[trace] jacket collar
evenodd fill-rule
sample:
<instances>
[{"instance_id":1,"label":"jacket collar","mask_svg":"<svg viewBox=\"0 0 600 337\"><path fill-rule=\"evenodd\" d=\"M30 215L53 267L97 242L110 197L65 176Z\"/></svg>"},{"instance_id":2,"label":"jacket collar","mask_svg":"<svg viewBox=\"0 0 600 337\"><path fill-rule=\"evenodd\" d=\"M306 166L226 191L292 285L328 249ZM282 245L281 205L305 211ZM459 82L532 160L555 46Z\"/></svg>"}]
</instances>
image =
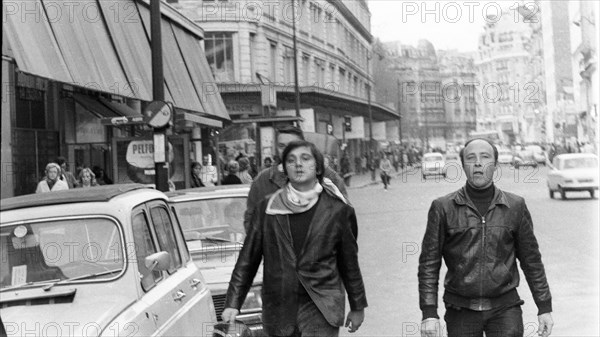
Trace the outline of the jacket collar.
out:
<instances>
[{"instance_id":1,"label":"jacket collar","mask_svg":"<svg viewBox=\"0 0 600 337\"><path fill-rule=\"evenodd\" d=\"M456 192L453 198L456 204L463 205L468 205L472 206L474 205L472 201L468 196L466 190L466 186L464 186ZM494 196L492 200L492 205L503 205L509 208L511 207L506 196L505 192L500 189L495 185L495 191Z\"/></svg>"}]
</instances>

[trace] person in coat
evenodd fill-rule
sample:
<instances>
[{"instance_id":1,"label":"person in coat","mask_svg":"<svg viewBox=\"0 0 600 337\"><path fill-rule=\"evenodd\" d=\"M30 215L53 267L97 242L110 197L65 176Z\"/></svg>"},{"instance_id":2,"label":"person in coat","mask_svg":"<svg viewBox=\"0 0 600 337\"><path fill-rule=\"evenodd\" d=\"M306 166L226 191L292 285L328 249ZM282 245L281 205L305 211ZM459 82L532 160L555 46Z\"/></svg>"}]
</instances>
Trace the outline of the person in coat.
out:
<instances>
[{"instance_id":1,"label":"person in coat","mask_svg":"<svg viewBox=\"0 0 600 337\"><path fill-rule=\"evenodd\" d=\"M48 163L45 169L45 177L38 184L35 193L41 193L58 191L63 190L68 190L69 188L66 181L59 179L59 176L61 172L61 168L58 164L54 163Z\"/></svg>"},{"instance_id":2,"label":"person in coat","mask_svg":"<svg viewBox=\"0 0 600 337\"><path fill-rule=\"evenodd\" d=\"M290 143L283 152L282 159L284 170L290 181L271 196L259 203L258 209L254 214L244 244L232 275L222 316L223 321L233 323L243 303L261 262L264 258L263 301L263 323L268 336L338 336L340 326L345 325L351 333L357 331L364 319L364 309L368 306L362 277L358 262L357 225L355 212L337 187L322 175L325 169L323 157L314 144L304 141L296 141ZM347 293L350 310L344 325L345 303L345 293Z\"/></svg>"},{"instance_id":3,"label":"person in coat","mask_svg":"<svg viewBox=\"0 0 600 337\"><path fill-rule=\"evenodd\" d=\"M517 289L519 278L517 258L532 292L533 298L538 309L538 335L544 337L551 335L553 324L551 315L552 299L536 237L534 233L531 216L523 198L511 193L503 191L494 185L493 180L498 158L498 151L492 143L484 139L473 139L466 143L459 156L468 179L466 185L459 190L433 201L428 214L428 221L422 245L418 271L420 306L423 316L421 336L440 336L440 325L437 313L438 297L438 283L442 258L448 269L444 283L445 292L443 298L446 307L445 320L449 337L467 337L471 336L504 337L523 336L524 330L521 306L524 302L520 299Z\"/></svg>"},{"instance_id":4,"label":"person in coat","mask_svg":"<svg viewBox=\"0 0 600 337\"><path fill-rule=\"evenodd\" d=\"M253 180L247 200L247 207L244 216L244 226L247 228L258 203L268 196L272 194L285 185L288 181L288 177L285 175L283 165L277 159L276 164L267 169L265 169ZM286 126L278 129L278 133L276 138L277 144L277 153L275 158L281 158L282 152L289 143L293 141L304 140L304 135L302 130L293 126ZM347 194L343 180L335 171L326 166L323 175L323 176L331 180L347 199Z\"/></svg>"}]
</instances>

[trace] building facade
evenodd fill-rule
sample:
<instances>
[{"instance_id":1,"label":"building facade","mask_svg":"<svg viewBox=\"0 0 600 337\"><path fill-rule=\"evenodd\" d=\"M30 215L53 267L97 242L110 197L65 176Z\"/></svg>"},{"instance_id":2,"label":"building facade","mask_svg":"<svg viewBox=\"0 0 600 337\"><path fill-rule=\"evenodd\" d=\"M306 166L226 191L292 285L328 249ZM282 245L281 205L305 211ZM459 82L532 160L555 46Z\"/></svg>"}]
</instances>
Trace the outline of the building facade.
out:
<instances>
[{"instance_id":1,"label":"building facade","mask_svg":"<svg viewBox=\"0 0 600 337\"><path fill-rule=\"evenodd\" d=\"M3 2L4 12L2 50L2 198L34 192L37 184L44 176L45 166L60 156L65 157L72 173L85 166L101 170L115 183L132 182L154 184L153 131L145 122L144 109L153 101L149 3L141 0L128 0L116 3L99 1L76 1L65 4L38 2ZM202 149L211 150L210 134L220 129L229 118L203 53L201 44L203 30L167 4L163 4L161 20L164 56L164 100L172 104L175 116L168 131L170 179L179 188L189 187L190 178L189 162L202 157ZM51 17L58 9L65 20L56 20ZM92 21L88 15L93 9L99 14Z\"/></svg>"},{"instance_id":2,"label":"building facade","mask_svg":"<svg viewBox=\"0 0 600 337\"><path fill-rule=\"evenodd\" d=\"M370 13L365 1L288 0L267 2L243 1L214 1L180 0L171 2L187 17L202 25L205 31L205 52L233 124L220 135L221 150L226 156L235 157L242 153L252 157L259 165L265 158L277 155L274 146L275 131L278 126L298 121L305 132L325 136L346 144L350 156L359 156L370 148L375 150L378 141L386 140L385 120L396 119L395 110L376 103L372 89L372 36L370 32ZM295 108L294 66L297 62L300 105L298 113ZM295 22L297 46L294 59L293 26ZM348 132L344 127L345 116L352 121Z\"/></svg>"},{"instance_id":3,"label":"building facade","mask_svg":"<svg viewBox=\"0 0 600 337\"><path fill-rule=\"evenodd\" d=\"M573 76L574 97L577 114L577 139L583 143L589 143L594 147L595 153L598 153L598 106L600 91L598 84L600 75L597 70L598 64L598 33L599 11L598 3L587 1L571 1L569 5L571 48L571 56Z\"/></svg>"},{"instance_id":4,"label":"building facade","mask_svg":"<svg viewBox=\"0 0 600 337\"><path fill-rule=\"evenodd\" d=\"M529 51L531 38L534 32L531 23L521 16L516 20L513 12L504 12L497 21L488 20L484 27L484 31L480 37L476 62L478 82L477 93L477 132L482 133L488 133L496 135L498 142L507 145L520 144L532 141L535 125L535 110L534 105L543 100L538 84L531 81L535 72L530 65L531 56Z\"/></svg>"}]
</instances>

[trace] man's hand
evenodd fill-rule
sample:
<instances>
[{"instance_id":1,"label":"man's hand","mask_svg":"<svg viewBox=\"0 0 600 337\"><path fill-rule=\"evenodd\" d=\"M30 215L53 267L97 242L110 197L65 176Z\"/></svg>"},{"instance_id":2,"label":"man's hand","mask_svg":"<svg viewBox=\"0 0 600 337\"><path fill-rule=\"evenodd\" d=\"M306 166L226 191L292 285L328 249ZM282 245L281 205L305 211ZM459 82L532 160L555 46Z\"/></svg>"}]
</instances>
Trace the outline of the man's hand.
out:
<instances>
[{"instance_id":1,"label":"man's hand","mask_svg":"<svg viewBox=\"0 0 600 337\"><path fill-rule=\"evenodd\" d=\"M423 320L421 324L421 336L424 337L436 337L441 336L440 331L440 323L438 318L428 318L424 320Z\"/></svg>"},{"instance_id":2,"label":"man's hand","mask_svg":"<svg viewBox=\"0 0 600 337\"><path fill-rule=\"evenodd\" d=\"M223 321L231 324L235 323L236 316L239 314L239 310L232 308L225 308L221 315Z\"/></svg>"},{"instance_id":3,"label":"man's hand","mask_svg":"<svg viewBox=\"0 0 600 337\"><path fill-rule=\"evenodd\" d=\"M554 323L552 319L551 313L546 313L538 316L539 326L538 330L537 332L539 336L546 337L550 336L551 334Z\"/></svg>"},{"instance_id":4,"label":"man's hand","mask_svg":"<svg viewBox=\"0 0 600 337\"><path fill-rule=\"evenodd\" d=\"M347 318L345 325L345 327L349 327L348 331L351 333L357 331L362 324L364 320L364 310L355 310L349 312Z\"/></svg>"}]
</instances>

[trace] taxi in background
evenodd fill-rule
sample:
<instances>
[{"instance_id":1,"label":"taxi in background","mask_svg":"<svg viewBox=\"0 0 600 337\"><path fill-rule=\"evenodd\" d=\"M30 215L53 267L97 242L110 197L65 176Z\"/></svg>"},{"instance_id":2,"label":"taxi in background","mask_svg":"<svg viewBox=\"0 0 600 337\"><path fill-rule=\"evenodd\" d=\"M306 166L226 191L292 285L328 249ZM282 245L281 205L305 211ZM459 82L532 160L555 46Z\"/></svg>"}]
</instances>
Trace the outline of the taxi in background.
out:
<instances>
[{"instance_id":1,"label":"taxi in background","mask_svg":"<svg viewBox=\"0 0 600 337\"><path fill-rule=\"evenodd\" d=\"M181 190L167 193L172 210L181 223L185 239L194 261L201 270L207 281L211 292L219 321L225 305L226 294L231 276L244 241L246 234L243 222L250 185L229 185ZM262 265L257 274L236 320L244 324L253 336L263 336L262 313Z\"/></svg>"},{"instance_id":2,"label":"taxi in background","mask_svg":"<svg viewBox=\"0 0 600 337\"><path fill-rule=\"evenodd\" d=\"M0 287L0 314L8 336L36 335L81 336L202 336L210 334L217 320L209 289L200 271L191 259L184 240L183 234L168 205L166 194L138 184L124 184L20 196L1 200L0 246L1 250Z\"/></svg>"},{"instance_id":3,"label":"taxi in background","mask_svg":"<svg viewBox=\"0 0 600 337\"><path fill-rule=\"evenodd\" d=\"M598 158L596 155L587 153L572 153L570 154L561 154L554 157L547 176L547 184L550 198L554 198L555 192L560 192L562 200L566 199L566 192L575 191L588 191L592 199L595 195L599 185L598 178Z\"/></svg>"}]
</instances>

